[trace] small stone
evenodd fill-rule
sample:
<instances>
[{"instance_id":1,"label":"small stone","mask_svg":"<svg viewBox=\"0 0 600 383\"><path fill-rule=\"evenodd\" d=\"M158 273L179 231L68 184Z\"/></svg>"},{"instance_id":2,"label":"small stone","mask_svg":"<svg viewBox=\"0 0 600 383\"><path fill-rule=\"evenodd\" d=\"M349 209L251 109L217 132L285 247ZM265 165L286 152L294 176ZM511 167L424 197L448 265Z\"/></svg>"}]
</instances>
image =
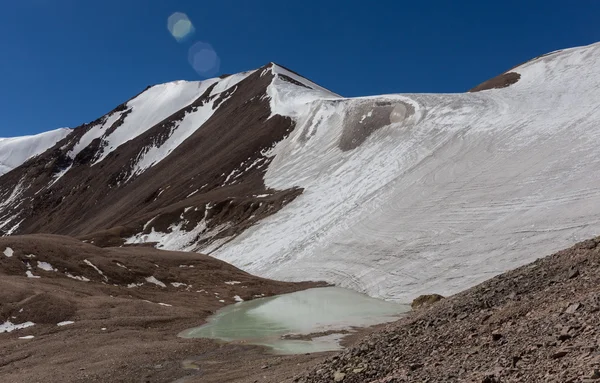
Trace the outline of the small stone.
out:
<instances>
[{"instance_id":1,"label":"small stone","mask_svg":"<svg viewBox=\"0 0 600 383\"><path fill-rule=\"evenodd\" d=\"M412 304L411 302L411 307L413 310L417 310L418 308L425 307L429 306L443 299L444 299L444 297L438 294L428 294L426 295L422 295L413 300Z\"/></svg>"},{"instance_id":2,"label":"small stone","mask_svg":"<svg viewBox=\"0 0 600 383\"><path fill-rule=\"evenodd\" d=\"M580 275L579 270L575 269L569 272L568 279L572 279L578 277Z\"/></svg>"},{"instance_id":3,"label":"small stone","mask_svg":"<svg viewBox=\"0 0 600 383\"><path fill-rule=\"evenodd\" d=\"M581 306L581 304L577 303L573 303L575 304L570 304L565 311L566 313L571 314L575 313Z\"/></svg>"},{"instance_id":4,"label":"small stone","mask_svg":"<svg viewBox=\"0 0 600 383\"><path fill-rule=\"evenodd\" d=\"M336 371L334 374L334 380L335 382L339 382L343 381L346 375L346 374L339 371Z\"/></svg>"},{"instance_id":5,"label":"small stone","mask_svg":"<svg viewBox=\"0 0 600 383\"><path fill-rule=\"evenodd\" d=\"M491 374L484 377L481 383L498 383L500 382L499 379L496 378L495 375Z\"/></svg>"},{"instance_id":6,"label":"small stone","mask_svg":"<svg viewBox=\"0 0 600 383\"><path fill-rule=\"evenodd\" d=\"M560 350L552 354L551 355L551 359L558 359L563 357L567 355L569 352L565 350Z\"/></svg>"},{"instance_id":7,"label":"small stone","mask_svg":"<svg viewBox=\"0 0 600 383\"><path fill-rule=\"evenodd\" d=\"M492 332L492 340L496 341L500 340L503 336L502 334L496 331Z\"/></svg>"},{"instance_id":8,"label":"small stone","mask_svg":"<svg viewBox=\"0 0 600 383\"><path fill-rule=\"evenodd\" d=\"M521 357L517 356L513 356L512 359L512 368L516 368L517 364L521 359Z\"/></svg>"},{"instance_id":9,"label":"small stone","mask_svg":"<svg viewBox=\"0 0 600 383\"><path fill-rule=\"evenodd\" d=\"M363 369L365 368L355 368L354 370L353 368L353 373L359 373L365 370Z\"/></svg>"},{"instance_id":10,"label":"small stone","mask_svg":"<svg viewBox=\"0 0 600 383\"><path fill-rule=\"evenodd\" d=\"M423 367L423 365L418 363L412 363L414 364L410 364L409 367L411 371L414 371Z\"/></svg>"},{"instance_id":11,"label":"small stone","mask_svg":"<svg viewBox=\"0 0 600 383\"><path fill-rule=\"evenodd\" d=\"M262 364L261 369L266 369L270 366L266 365L263 365Z\"/></svg>"},{"instance_id":12,"label":"small stone","mask_svg":"<svg viewBox=\"0 0 600 383\"><path fill-rule=\"evenodd\" d=\"M600 378L600 370L596 369L594 369L594 370L590 376L589 375L589 379L595 380L599 380Z\"/></svg>"},{"instance_id":13,"label":"small stone","mask_svg":"<svg viewBox=\"0 0 600 383\"><path fill-rule=\"evenodd\" d=\"M571 339L571 335L567 334L568 333L563 333L558 336L558 340L561 341L565 341Z\"/></svg>"}]
</instances>

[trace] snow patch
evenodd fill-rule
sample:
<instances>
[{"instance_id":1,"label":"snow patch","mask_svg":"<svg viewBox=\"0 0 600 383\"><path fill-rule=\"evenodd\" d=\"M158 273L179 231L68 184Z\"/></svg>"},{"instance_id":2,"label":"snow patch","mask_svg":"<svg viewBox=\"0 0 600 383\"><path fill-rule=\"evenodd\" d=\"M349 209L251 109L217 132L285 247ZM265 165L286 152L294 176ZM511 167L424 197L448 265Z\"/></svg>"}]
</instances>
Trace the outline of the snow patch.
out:
<instances>
[{"instance_id":1,"label":"snow patch","mask_svg":"<svg viewBox=\"0 0 600 383\"><path fill-rule=\"evenodd\" d=\"M147 277L146 280L149 284L150 283L154 284L163 288L164 288L168 287L162 282L157 279L153 276L149 276L151 277Z\"/></svg>"},{"instance_id":2,"label":"snow patch","mask_svg":"<svg viewBox=\"0 0 600 383\"><path fill-rule=\"evenodd\" d=\"M228 223L217 226L208 231L206 217L198 222L196 226L188 232L182 228L188 222L184 220L178 223L174 223L170 225L166 232L161 232L155 231L153 227L150 233L146 234L142 233L138 233L126 239L124 244L137 244L151 242L157 243L156 248L184 251L195 251L198 247L198 243L212 238L229 227ZM206 203L205 214L210 209L211 205Z\"/></svg>"},{"instance_id":3,"label":"snow patch","mask_svg":"<svg viewBox=\"0 0 600 383\"><path fill-rule=\"evenodd\" d=\"M26 322L19 324L14 324L9 321L7 321L2 324L0 324L0 333L8 333L17 330L23 329L34 326L36 324L32 322Z\"/></svg>"},{"instance_id":4,"label":"snow patch","mask_svg":"<svg viewBox=\"0 0 600 383\"><path fill-rule=\"evenodd\" d=\"M87 265L91 267L102 276L105 281L108 281L108 277L97 267L88 260L86 259L85 258L84 263Z\"/></svg>"},{"instance_id":5,"label":"snow patch","mask_svg":"<svg viewBox=\"0 0 600 383\"><path fill-rule=\"evenodd\" d=\"M142 173L160 162L178 147L208 120L214 112L213 106L214 100L199 107L194 111L185 115L183 119L171 132L171 134L167 140L159 146L152 146L146 149L140 154L134 167L128 178L128 180Z\"/></svg>"},{"instance_id":6,"label":"snow patch","mask_svg":"<svg viewBox=\"0 0 600 383\"><path fill-rule=\"evenodd\" d=\"M45 271L55 272L58 271L57 269L53 268L53 267L50 263L38 261L37 264L37 268L38 268Z\"/></svg>"},{"instance_id":7,"label":"snow patch","mask_svg":"<svg viewBox=\"0 0 600 383\"><path fill-rule=\"evenodd\" d=\"M82 276L75 276L69 273L65 273L65 275L69 278L85 282L88 282L91 281L87 278Z\"/></svg>"},{"instance_id":8,"label":"snow patch","mask_svg":"<svg viewBox=\"0 0 600 383\"><path fill-rule=\"evenodd\" d=\"M14 252L12 248L8 247L4 250L3 254L7 257L9 258L13 256Z\"/></svg>"},{"instance_id":9,"label":"snow patch","mask_svg":"<svg viewBox=\"0 0 600 383\"><path fill-rule=\"evenodd\" d=\"M63 128L58 129L34 135L9 138L0 138L0 176L19 166L29 159L43 153L72 132L72 129Z\"/></svg>"},{"instance_id":10,"label":"snow patch","mask_svg":"<svg viewBox=\"0 0 600 383\"><path fill-rule=\"evenodd\" d=\"M61 327L71 325L75 323L74 321L63 321L58 323L57 322L57 326Z\"/></svg>"},{"instance_id":11,"label":"snow patch","mask_svg":"<svg viewBox=\"0 0 600 383\"><path fill-rule=\"evenodd\" d=\"M102 152L94 164L101 162L112 152L125 143L144 133L148 130L174 113L189 105L197 98L211 85L219 79L210 79L200 82L194 82L178 81L154 86L142 93L137 97L127 103L126 107L132 109L131 113L127 116L121 126L108 135L102 136ZM96 128L98 130L102 130L101 126Z\"/></svg>"},{"instance_id":12,"label":"snow patch","mask_svg":"<svg viewBox=\"0 0 600 383\"><path fill-rule=\"evenodd\" d=\"M38 276L37 276L33 274L29 269L27 272L26 270L26 276L29 278L33 278L38 279L42 277Z\"/></svg>"}]
</instances>

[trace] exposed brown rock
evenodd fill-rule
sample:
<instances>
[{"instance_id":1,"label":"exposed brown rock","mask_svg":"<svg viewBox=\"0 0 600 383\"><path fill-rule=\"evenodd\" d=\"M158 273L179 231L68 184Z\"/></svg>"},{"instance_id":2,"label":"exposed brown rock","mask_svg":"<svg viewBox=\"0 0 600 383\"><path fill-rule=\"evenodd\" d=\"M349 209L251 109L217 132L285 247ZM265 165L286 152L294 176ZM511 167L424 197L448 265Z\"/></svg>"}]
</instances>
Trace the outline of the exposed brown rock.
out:
<instances>
[{"instance_id":1,"label":"exposed brown rock","mask_svg":"<svg viewBox=\"0 0 600 383\"><path fill-rule=\"evenodd\" d=\"M358 106L348 111L348 115L344 116L344 129L339 144L340 149L347 151L357 148L370 136L376 131L395 122L401 121L414 114L414 108L409 104L397 101L398 102L387 102L367 103Z\"/></svg>"},{"instance_id":2,"label":"exposed brown rock","mask_svg":"<svg viewBox=\"0 0 600 383\"><path fill-rule=\"evenodd\" d=\"M488 80L469 90L469 92L477 92L485 90L505 88L519 81L521 74L514 72L507 72Z\"/></svg>"},{"instance_id":3,"label":"exposed brown rock","mask_svg":"<svg viewBox=\"0 0 600 383\"><path fill-rule=\"evenodd\" d=\"M426 307L431 305L443 299L444 299L444 297L438 294L429 294L425 295L422 295L414 299L412 303L411 304L411 309L416 310L422 307Z\"/></svg>"}]
</instances>

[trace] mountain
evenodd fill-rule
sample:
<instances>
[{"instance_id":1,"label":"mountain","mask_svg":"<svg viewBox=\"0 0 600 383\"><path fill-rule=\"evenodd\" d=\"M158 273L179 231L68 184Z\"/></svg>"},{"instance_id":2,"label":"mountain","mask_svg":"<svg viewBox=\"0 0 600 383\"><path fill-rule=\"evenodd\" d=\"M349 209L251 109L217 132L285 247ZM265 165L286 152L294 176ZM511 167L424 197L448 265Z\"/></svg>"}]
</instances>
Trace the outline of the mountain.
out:
<instances>
[{"instance_id":1,"label":"mountain","mask_svg":"<svg viewBox=\"0 0 600 383\"><path fill-rule=\"evenodd\" d=\"M39 155L67 136L72 131L69 129L63 128L35 135L12 138L0 138L0 176L12 170L20 165L30 158Z\"/></svg>"},{"instance_id":2,"label":"mountain","mask_svg":"<svg viewBox=\"0 0 600 383\"><path fill-rule=\"evenodd\" d=\"M177 82L153 86L92 123L74 129L46 151L0 177L0 228L5 234L50 233L74 236L101 246L150 243L161 249L195 251L209 254L259 276L287 280L323 280L383 298L406 301L424 292L454 293L598 233L600 226L600 189L595 181L600 175L600 44L558 51L533 59L462 94L410 94L344 98L273 62L254 71L197 82Z\"/></svg>"}]
</instances>

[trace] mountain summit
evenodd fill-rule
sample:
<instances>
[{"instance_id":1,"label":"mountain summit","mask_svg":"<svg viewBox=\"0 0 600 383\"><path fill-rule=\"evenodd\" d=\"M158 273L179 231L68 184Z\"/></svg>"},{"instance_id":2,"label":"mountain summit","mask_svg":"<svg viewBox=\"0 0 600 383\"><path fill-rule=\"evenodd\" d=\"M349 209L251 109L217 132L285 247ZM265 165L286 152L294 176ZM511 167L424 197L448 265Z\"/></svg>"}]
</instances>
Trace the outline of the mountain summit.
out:
<instances>
[{"instance_id":1,"label":"mountain summit","mask_svg":"<svg viewBox=\"0 0 600 383\"><path fill-rule=\"evenodd\" d=\"M53 145L22 155L23 164L12 163L10 171L0 177L0 229L6 234L45 232L75 236L100 245L151 243L161 249L205 252L258 275L288 280L324 280L380 297L405 301L423 292L454 293L504 271L597 234L600 228L600 190L595 181L600 175L600 107L600 44L550 53L527 62L463 94L415 94L344 98L273 62L253 71L197 82L176 82L153 86L95 121L51 137ZM0 159L6 151L0 140Z\"/></svg>"}]
</instances>

